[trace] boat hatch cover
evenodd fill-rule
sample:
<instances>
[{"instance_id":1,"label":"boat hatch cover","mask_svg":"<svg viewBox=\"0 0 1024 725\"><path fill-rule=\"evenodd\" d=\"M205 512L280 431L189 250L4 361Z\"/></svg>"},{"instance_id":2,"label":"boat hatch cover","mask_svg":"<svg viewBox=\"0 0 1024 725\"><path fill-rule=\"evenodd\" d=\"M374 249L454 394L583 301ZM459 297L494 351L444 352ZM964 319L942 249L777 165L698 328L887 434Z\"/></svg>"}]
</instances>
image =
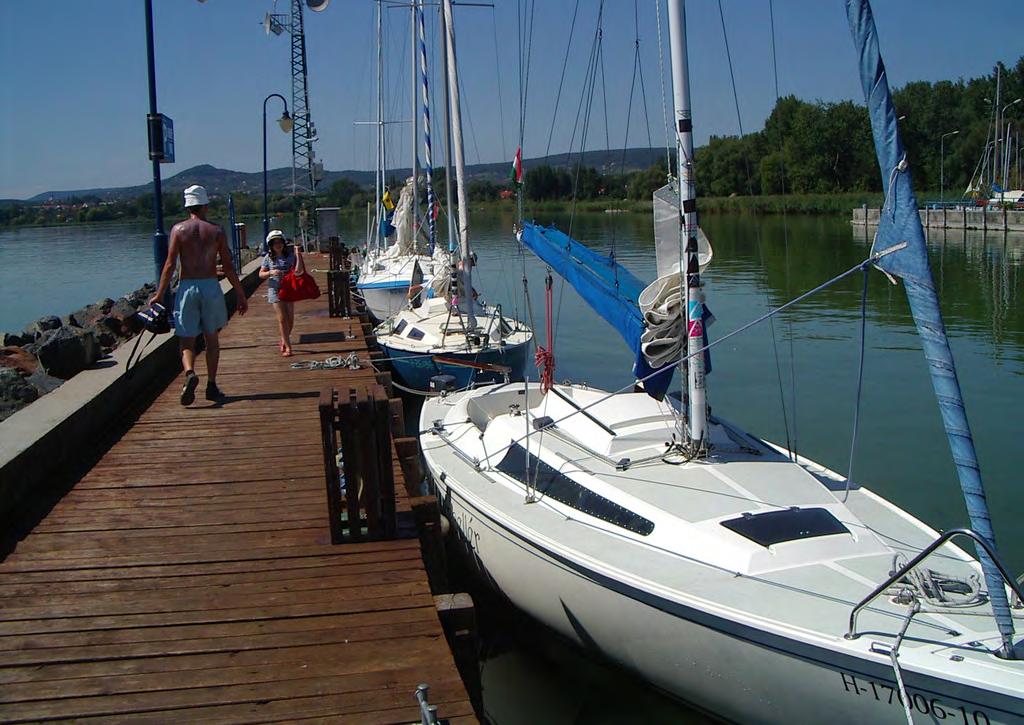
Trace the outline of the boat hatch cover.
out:
<instances>
[{"instance_id":1,"label":"boat hatch cover","mask_svg":"<svg viewBox=\"0 0 1024 725\"><path fill-rule=\"evenodd\" d=\"M720 522L724 527L765 547L780 543L809 538L850 532L832 513L823 508L792 508L756 514L747 513L740 517Z\"/></svg>"}]
</instances>

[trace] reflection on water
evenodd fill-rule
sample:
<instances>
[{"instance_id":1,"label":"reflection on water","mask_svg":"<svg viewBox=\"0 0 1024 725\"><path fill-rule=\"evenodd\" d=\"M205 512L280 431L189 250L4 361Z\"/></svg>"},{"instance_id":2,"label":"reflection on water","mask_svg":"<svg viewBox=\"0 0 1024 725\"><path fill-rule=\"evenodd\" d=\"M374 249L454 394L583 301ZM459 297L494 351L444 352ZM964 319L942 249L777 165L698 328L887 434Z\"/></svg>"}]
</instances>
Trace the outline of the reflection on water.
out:
<instances>
[{"instance_id":1,"label":"reflection on water","mask_svg":"<svg viewBox=\"0 0 1024 725\"><path fill-rule=\"evenodd\" d=\"M1019 436L1024 390L1024 308L1020 305L1024 236L931 230L931 260L985 479L1000 549L1012 572L1024 570L1024 540L1017 535L1017 520L1024 509L1024 492L1019 473L1024 462ZM714 372L708 377L708 399L714 412L769 440L792 443L801 453L843 472L848 466L860 324L861 277L857 273L776 319L774 330L763 324L713 349ZM967 520L924 361L902 289L875 271L869 277L864 395L853 477L938 529L964 525ZM718 321L709 331L712 340L864 260L872 239L840 217L757 217L705 216L703 224L716 252L707 277L708 304ZM487 621L486 706L497 722L678 722L698 717L611 669L597 665L536 630L509 629L500 617L493 626ZM0 232L0 329L16 328L42 314L67 312L96 298L126 292L152 276L151 243L147 227L106 226ZM543 330L543 265L519 252L512 236L512 211L490 210L471 216L472 235L480 260L474 274L475 285L489 301L502 303L505 310ZM612 390L631 384L631 356L614 331L581 302L573 291L556 281L554 291L557 375ZM651 219L643 214L581 214L572 223L573 236L610 252L642 279L653 279L655 264ZM365 219L346 217L341 230L345 241L358 244L365 230ZM535 220L569 229L568 216L548 213ZM524 275L532 304L524 302Z\"/></svg>"}]
</instances>

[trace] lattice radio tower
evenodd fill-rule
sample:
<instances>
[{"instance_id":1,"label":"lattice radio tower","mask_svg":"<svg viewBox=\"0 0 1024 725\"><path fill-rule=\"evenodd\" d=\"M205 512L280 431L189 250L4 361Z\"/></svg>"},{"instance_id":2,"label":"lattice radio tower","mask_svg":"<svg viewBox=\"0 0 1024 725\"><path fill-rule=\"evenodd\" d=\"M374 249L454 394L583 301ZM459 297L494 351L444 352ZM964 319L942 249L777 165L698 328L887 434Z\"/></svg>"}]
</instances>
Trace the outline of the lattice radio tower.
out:
<instances>
[{"instance_id":1,"label":"lattice radio tower","mask_svg":"<svg viewBox=\"0 0 1024 725\"><path fill-rule=\"evenodd\" d=\"M316 187L323 173L323 165L316 161L312 143L318 139L315 126L311 118L307 77L307 63L303 16L303 0L290 0L290 15L268 13L263 24L267 32L277 35L287 31L291 39L291 91L293 127L292 132L292 193L295 215L295 236L303 240L311 238L314 222L314 211L316 203ZM328 0L306 0L306 4L314 11L321 11L328 5Z\"/></svg>"}]
</instances>

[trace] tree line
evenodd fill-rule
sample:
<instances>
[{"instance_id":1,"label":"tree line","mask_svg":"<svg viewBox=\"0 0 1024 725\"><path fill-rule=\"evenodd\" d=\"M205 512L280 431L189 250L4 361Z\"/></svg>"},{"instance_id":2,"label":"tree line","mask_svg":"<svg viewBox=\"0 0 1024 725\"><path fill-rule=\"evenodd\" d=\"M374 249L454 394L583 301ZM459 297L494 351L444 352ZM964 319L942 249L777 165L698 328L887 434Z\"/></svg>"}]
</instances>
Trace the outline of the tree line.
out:
<instances>
[{"instance_id":1,"label":"tree line","mask_svg":"<svg viewBox=\"0 0 1024 725\"><path fill-rule=\"evenodd\" d=\"M778 100L762 130L741 136L712 136L708 144L695 150L697 195L707 197L791 194L836 194L848 192L879 192L881 184L866 107L855 102L808 102L789 95ZM996 88L996 71L970 80L910 82L892 93L916 188L920 194L938 194L943 180L947 199L961 198L991 137L991 118ZM543 165L526 168L523 190L528 200L537 202L582 199L645 200L665 182L668 161L631 174L587 166L585 154L563 167ZM89 197L42 205L14 201L0 205L0 226L152 219L152 198L147 194L131 200L107 201ZM373 189L343 178L320 192L317 204L361 211L374 199ZM1024 60L1022 56L1012 68L1000 65L1002 106L1024 96ZM466 186L470 202L494 201L508 195L512 184L476 178ZM233 199L237 216L262 216L262 195L235 192ZM1013 132L1024 131L1024 102L1008 107L1004 119ZM294 202L288 194L273 193L269 202L271 215L294 212ZM164 214L172 220L182 213L179 193L164 194ZM432 187L440 203L445 203L444 170L435 168ZM226 218L226 199L212 198L212 215ZM1008 186L1016 188L1024 184L1017 175L1015 154ZM404 181L393 177L387 185L397 193ZM991 190L984 186L980 193L986 197Z\"/></svg>"}]
</instances>

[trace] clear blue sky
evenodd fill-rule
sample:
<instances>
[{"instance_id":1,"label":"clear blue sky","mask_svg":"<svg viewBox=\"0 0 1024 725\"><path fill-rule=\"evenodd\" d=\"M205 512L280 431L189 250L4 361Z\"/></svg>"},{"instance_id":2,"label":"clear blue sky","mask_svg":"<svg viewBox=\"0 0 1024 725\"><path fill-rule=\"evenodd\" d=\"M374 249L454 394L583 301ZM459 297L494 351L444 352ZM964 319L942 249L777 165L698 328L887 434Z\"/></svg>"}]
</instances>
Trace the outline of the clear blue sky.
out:
<instances>
[{"instance_id":1,"label":"clear blue sky","mask_svg":"<svg viewBox=\"0 0 1024 725\"><path fill-rule=\"evenodd\" d=\"M148 111L143 0L0 0L0 64L5 82L0 113L0 198L24 198L43 191L138 184L149 180L144 117ZM165 177L202 162L247 172L261 169L261 102L269 92L290 96L288 38L265 35L260 23L273 0L154 0L159 110L175 119L177 163L163 166ZM1012 64L1024 51L1019 2L995 0L976 7L954 0L876 0L874 5L891 84L975 76L990 72L997 59ZM311 110L320 138L315 150L328 169L373 168L373 131L352 122L373 117L373 0L335 0L323 13L306 12ZM517 127L516 9L520 0L495 0L495 9L456 8L457 43L464 86L468 162L509 160L514 150ZM811 100L860 99L853 53L841 0L775 0L780 92ZM738 131L716 1L692 0L687 6L696 140ZM774 102L767 0L723 0L745 131L760 129ZM537 0L524 156L544 154L575 0ZM622 147L633 54L633 1L606 0L604 44L610 144ZM551 151L568 148L597 14L598 0L582 0ZM408 11L387 10L388 102L392 118L409 118ZM663 144L654 0L639 0L641 50L654 145ZM290 165L290 143L273 124L268 129L270 167ZM644 146L648 140L638 95L632 117L629 146ZM411 130L394 125L391 154L407 165ZM590 132L591 148L605 148L604 113L598 101ZM269 105L271 120L281 114L278 105ZM288 12L288 0L278 0L279 12ZM497 94L499 61L502 93Z\"/></svg>"}]
</instances>

